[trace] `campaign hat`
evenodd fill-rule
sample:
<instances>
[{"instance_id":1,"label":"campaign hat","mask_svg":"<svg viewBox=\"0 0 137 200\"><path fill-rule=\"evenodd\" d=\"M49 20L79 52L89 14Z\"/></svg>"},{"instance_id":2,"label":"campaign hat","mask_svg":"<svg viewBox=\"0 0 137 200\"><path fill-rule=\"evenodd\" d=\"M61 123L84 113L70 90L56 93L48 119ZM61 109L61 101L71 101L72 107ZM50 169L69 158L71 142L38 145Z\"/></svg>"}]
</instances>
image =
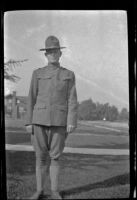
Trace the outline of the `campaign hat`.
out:
<instances>
[{"instance_id":1,"label":"campaign hat","mask_svg":"<svg viewBox=\"0 0 137 200\"><path fill-rule=\"evenodd\" d=\"M57 37L53 36L50 36L46 39L45 44L45 48L40 49L40 51L43 51L55 49L60 49L65 48L67 47L61 47L60 44L59 39Z\"/></svg>"}]
</instances>

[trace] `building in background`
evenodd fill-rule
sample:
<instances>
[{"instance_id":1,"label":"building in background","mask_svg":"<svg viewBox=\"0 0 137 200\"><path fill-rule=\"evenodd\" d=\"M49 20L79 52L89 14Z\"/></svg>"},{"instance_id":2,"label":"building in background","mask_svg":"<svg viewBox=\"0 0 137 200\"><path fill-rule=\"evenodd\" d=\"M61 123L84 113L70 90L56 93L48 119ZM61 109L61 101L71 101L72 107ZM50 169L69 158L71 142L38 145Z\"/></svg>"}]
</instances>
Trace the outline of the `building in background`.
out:
<instances>
[{"instance_id":1,"label":"building in background","mask_svg":"<svg viewBox=\"0 0 137 200\"><path fill-rule=\"evenodd\" d=\"M16 91L13 91L13 94L10 94L5 97L5 116L6 118L19 119L25 119L26 113L26 107L27 97L23 96L18 96L16 95Z\"/></svg>"}]
</instances>

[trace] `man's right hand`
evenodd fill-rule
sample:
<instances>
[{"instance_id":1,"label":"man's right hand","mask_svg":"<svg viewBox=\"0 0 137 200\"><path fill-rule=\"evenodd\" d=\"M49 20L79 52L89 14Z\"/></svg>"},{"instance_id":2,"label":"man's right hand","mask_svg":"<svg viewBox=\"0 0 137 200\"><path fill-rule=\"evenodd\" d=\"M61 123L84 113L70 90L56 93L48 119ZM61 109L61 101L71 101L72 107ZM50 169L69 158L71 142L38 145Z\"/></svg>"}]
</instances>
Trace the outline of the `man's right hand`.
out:
<instances>
[{"instance_id":1,"label":"man's right hand","mask_svg":"<svg viewBox=\"0 0 137 200\"><path fill-rule=\"evenodd\" d=\"M27 133L31 133L32 134L33 129L33 125L27 125L26 128Z\"/></svg>"}]
</instances>

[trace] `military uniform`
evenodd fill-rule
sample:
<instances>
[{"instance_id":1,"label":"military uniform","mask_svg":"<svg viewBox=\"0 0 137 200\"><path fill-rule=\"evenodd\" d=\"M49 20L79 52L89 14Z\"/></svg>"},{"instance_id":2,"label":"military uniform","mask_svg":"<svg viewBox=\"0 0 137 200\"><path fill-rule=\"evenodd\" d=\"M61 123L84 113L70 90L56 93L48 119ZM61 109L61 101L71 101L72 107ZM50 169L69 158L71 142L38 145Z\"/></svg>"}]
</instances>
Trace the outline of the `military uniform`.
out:
<instances>
[{"instance_id":1,"label":"military uniform","mask_svg":"<svg viewBox=\"0 0 137 200\"><path fill-rule=\"evenodd\" d=\"M36 172L37 186L37 190L36 197L34 193L33 199L38 199L44 186L43 181L45 179L44 177L50 165L50 170L51 188L53 196L53 199L61 199L61 198L58 192L58 182L59 168L59 164L58 160L62 153L65 145L65 141L68 134L67 131L67 127L69 126L77 127L77 95L75 85L75 76L73 72L67 69L60 66L59 62L48 62L48 66L34 70L32 77L28 98L27 109L27 116L26 125L32 125L33 130L31 135L32 139L32 143L36 154ZM60 47L59 40L53 36L49 36L45 43L45 49L40 49L43 51L47 51L55 49L60 49L65 47ZM62 56L61 55L60 51L57 52L58 56Z\"/></svg>"},{"instance_id":2,"label":"military uniform","mask_svg":"<svg viewBox=\"0 0 137 200\"><path fill-rule=\"evenodd\" d=\"M51 64L45 67L41 68L40 68L34 71L32 77L31 84L29 92L28 101L27 120L26 125L33 124L35 124L47 126L63 126L72 125L77 126L77 97L75 85L75 76L73 72L58 65L59 66L55 66Z\"/></svg>"},{"instance_id":3,"label":"military uniform","mask_svg":"<svg viewBox=\"0 0 137 200\"><path fill-rule=\"evenodd\" d=\"M77 126L77 95L75 85L75 76L73 72L67 69L62 67L58 64L58 65L49 64L48 66L38 69L33 72L29 93L28 100L27 118L26 125L33 124L33 133L37 140L35 138L32 139L32 142L36 151L39 156L43 153L45 154L49 150L51 156L51 160L60 156L64 148L65 140L67 136L66 127L68 125L72 125ZM37 144L41 145L41 143L36 140L43 141L45 140L45 143L43 146L44 152L42 152L42 148ZM52 136L56 134L54 133L59 133L53 141L52 140ZM52 149L51 146L56 146L56 148ZM47 135L47 139L44 139ZM48 141L52 141L50 144Z\"/></svg>"}]
</instances>

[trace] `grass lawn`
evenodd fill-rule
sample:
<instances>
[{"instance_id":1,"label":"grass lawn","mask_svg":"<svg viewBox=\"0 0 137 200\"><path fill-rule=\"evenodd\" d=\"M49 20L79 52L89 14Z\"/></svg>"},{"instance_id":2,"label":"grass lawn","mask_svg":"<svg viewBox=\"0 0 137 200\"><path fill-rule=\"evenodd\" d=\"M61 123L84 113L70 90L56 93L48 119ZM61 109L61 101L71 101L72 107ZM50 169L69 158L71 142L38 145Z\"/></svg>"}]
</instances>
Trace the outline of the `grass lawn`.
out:
<instances>
[{"instance_id":1,"label":"grass lawn","mask_svg":"<svg viewBox=\"0 0 137 200\"><path fill-rule=\"evenodd\" d=\"M81 135L73 133L68 135L66 142L66 147L86 148L95 148L114 149L129 149L129 137L127 136L115 135L110 132L110 134L105 134L105 132L104 130L104 134L100 135L96 134L85 134L84 129ZM18 131L14 132L9 132L11 131L7 132L6 131L5 137L7 145L8 144L31 144L31 135L24 132L25 133L19 133ZM98 131L94 129L96 128L93 129L96 131Z\"/></svg>"},{"instance_id":2,"label":"grass lawn","mask_svg":"<svg viewBox=\"0 0 137 200\"><path fill-rule=\"evenodd\" d=\"M83 133L82 135L72 134L68 135L66 142L66 147L86 148L96 148L113 149L129 149L129 137L117 136L113 137L113 135L103 135L101 136L93 134L87 135ZM30 134L22 133L14 132L16 133L12 133L8 132L10 133L6 133L5 137L7 145L8 144L31 144L31 136Z\"/></svg>"},{"instance_id":3,"label":"grass lawn","mask_svg":"<svg viewBox=\"0 0 137 200\"><path fill-rule=\"evenodd\" d=\"M100 121L78 121L78 126L76 130L75 129L75 133L83 133L83 131L87 133L103 134L107 134L124 135L128 135L128 124L126 123L108 122L107 120L106 122ZM25 120L19 120L21 119L16 120L10 119L5 119L5 128L8 130L25 130ZM111 130L103 129L103 127L118 129L122 132L118 132ZM98 125L102 126L102 128L100 127L101 128L95 126Z\"/></svg>"},{"instance_id":4,"label":"grass lawn","mask_svg":"<svg viewBox=\"0 0 137 200\"><path fill-rule=\"evenodd\" d=\"M91 155L69 154L63 154L63 155L60 161L61 163L61 170L59 182L60 191L64 199L100 199L113 198L128 198L130 190L129 181L129 156L109 156ZM32 195L36 188L35 171L35 156L34 152L26 152L6 151L7 189L7 195L8 199L26 199ZM50 182L48 176L46 184L47 192L50 195Z\"/></svg>"},{"instance_id":5,"label":"grass lawn","mask_svg":"<svg viewBox=\"0 0 137 200\"><path fill-rule=\"evenodd\" d=\"M129 149L129 139L127 129L126 131L122 128L123 124L121 122L121 127L120 132L115 132L116 124L119 128L120 124L119 122L118 126L114 121L114 130L109 129L99 128L95 126L97 123L102 126L102 122L83 122L83 121L78 123L78 126L74 133L70 134L68 137L66 141L66 145L67 147L88 148L96 148L125 149ZM25 134L25 128L24 126L25 122L20 120L6 120L6 131L8 130L8 132L6 132L6 142L8 144L30 144L30 134ZM111 123L109 122L104 122L104 125L109 126L107 125ZM15 130L15 132L10 132L11 130ZM24 134L19 131L23 131L24 129ZM82 135L76 135L78 134L76 133L80 134ZM112 122L111 125L112 127Z\"/></svg>"},{"instance_id":6,"label":"grass lawn","mask_svg":"<svg viewBox=\"0 0 137 200\"><path fill-rule=\"evenodd\" d=\"M95 155L68 154L64 153L60 161L61 163L61 172L60 176L59 183L60 190L64 199L91 199L124 198L128 198L130 193L129 176L129 156L119 155L115 156ZM124 149L128 149L129 147L128 128L127 124L118 123L102 122L81 122L83 123L78 123L78 127L74 133L73 133L73 137L68 137L66 142L66 146L72 147L103 148L107 148ZM26 199L32 195L36 189L35 170L35 156L34 152L28 152L6 151L7 194L8 199ZM16 132L17 133L10 132L12 133L6 133L6 143L12 144L21 143L30 143L30 135ZM25 130L25 122L21 120L10 120L5 120L6 130ZM113 128L119 129L120 133L115 131L96 127L95 125L103 126ZM46 184L47 193L50 194L50 181L48 176ZM84 133L91 133L91 136L85 135L83 137ZM82 133L82 136L76 135L75 133Z\"/></svg>"}]
</instances>

